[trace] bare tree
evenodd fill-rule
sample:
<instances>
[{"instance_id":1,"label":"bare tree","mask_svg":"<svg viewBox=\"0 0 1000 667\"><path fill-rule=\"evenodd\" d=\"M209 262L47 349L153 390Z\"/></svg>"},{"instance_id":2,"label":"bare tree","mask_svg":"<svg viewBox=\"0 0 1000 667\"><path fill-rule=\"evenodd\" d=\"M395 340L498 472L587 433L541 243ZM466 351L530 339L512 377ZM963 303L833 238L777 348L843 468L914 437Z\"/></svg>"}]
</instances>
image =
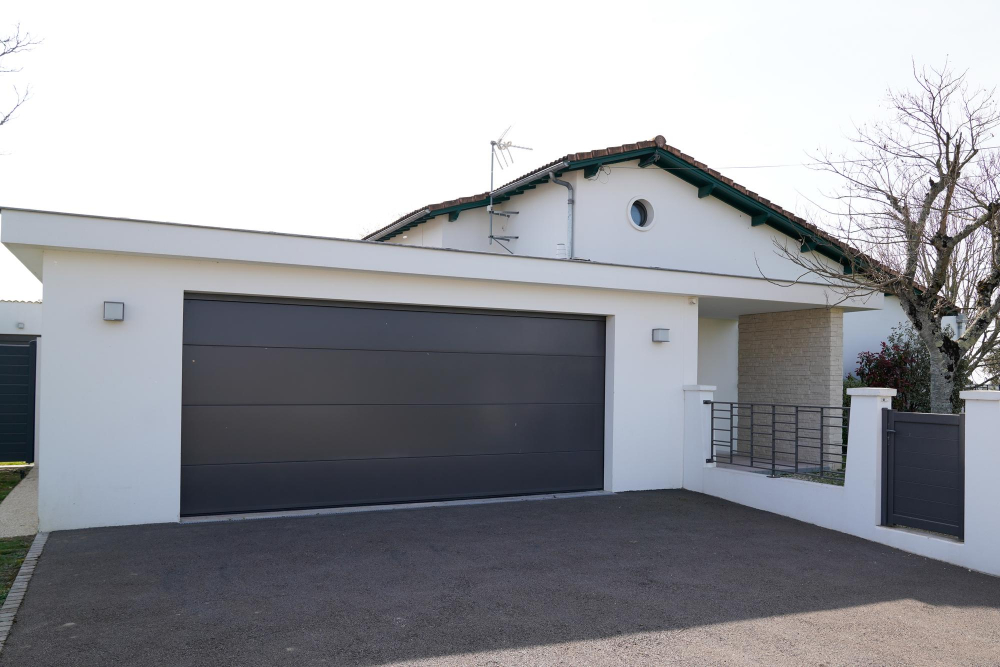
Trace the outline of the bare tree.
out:
<instances>
[{"instance_id":1,"label":"bare tree","mask_svg":"<svg viewBox=\"0 0 1000 667\"><path fill-rule=\"evenodd\" d=\"M1000 122L994 90L969 89L965 72L957 73L946 65L943 69L914 69L916 88L907 92L889 91L890 118L855 128L851 150L842 155L821 154L818 168L839 177L840 185L827 212L833 216L835 232L847 243L848 259L839 267L812 253L801 253L779 247L779 253L833 283L845 294L884 292L898 297L910 321L928 351L931 363L931 410L937 412L952 412L951 397L962 366L970 374L987 363L998 347L1000 303L1000 156L991 141ZM941 318L960 312L968 323L960 335L948 336Z\"/></svg>"},{"instance_id":2,"label":"bare tree","mask_svg":"<svg viewBox=\"0 0 1000 667\"><path fill-rule=\"evenodd\" d=\"M16 25L12 33L0 37L0 75L19 72L21 68L12 66L12 59L19 54L29 51L41 42L35 39L28 32L22 33L20 25ZM0 111L0 127L10 121L15 113L30 96L30 85L21 90L14 86L14 104L6 111Z\"/></svg>"}]
</instances>

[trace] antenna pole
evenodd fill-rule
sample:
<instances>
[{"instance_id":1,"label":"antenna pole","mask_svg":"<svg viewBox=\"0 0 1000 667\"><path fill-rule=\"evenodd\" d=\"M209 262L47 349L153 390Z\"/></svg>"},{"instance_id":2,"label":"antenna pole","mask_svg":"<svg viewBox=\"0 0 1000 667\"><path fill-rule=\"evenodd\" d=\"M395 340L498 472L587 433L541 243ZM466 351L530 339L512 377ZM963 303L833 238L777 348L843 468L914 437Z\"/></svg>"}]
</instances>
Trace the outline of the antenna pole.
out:
<instances>
[{"instance_id":1,"label":"antenna pole","mask_svg":"<svg viewBox=\"0 0 1000 667\"><path fill-rule=\"evenodd\" d=\"M503 248L513 255L513 252L500 241L517 239L517 236L505 236L495 237L493 229L494 181L494 173L498 149L501 162L501 170L509 165L502 152L506 150L512 166L513 162L509 148L515 148L527 150L532 150L527 147L514 145L512 141L502 141L512 126L510 126L501 134L499 139L490 141L491 151L490 186L488 203L489 225L489 242L491 246L495 240ZM516 215L517 211L504 211L497 214L509 219L511 215Z\"/></svg>"},{"instance_id":2,"label":"antenna pole","mask_svg":"<svg viewBox=\"0 0 1000 667\"><path fill-rule=\"evenodd\" d=\"M489 214L489 244L493 245L493 198L494 182L495 142L491 141L491 158L490 181L489 206L488 210Z\"/></svg>"}]
</instances>

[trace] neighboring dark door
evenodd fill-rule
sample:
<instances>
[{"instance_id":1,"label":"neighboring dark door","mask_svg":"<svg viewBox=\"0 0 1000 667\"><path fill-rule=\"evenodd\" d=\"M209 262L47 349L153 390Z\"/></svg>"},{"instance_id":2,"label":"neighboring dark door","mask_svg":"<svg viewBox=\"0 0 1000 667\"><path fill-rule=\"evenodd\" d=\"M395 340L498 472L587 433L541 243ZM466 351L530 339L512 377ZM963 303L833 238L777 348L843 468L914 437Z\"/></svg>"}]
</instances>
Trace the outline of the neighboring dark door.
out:
<instances>
[{"instance_id":1,"label":"neighboring dark door","mask_svg":"<svg viewBox=\"0 0 1000 667\"><path fill-rule=\"evenodd\" d=\"M185 299L182 403L181 514L189 515L592 490L603 488L604 436L605 323L603 319L505 312L416 309L316 301L277 302L241 297L189 295Z\"/></svg>"},{"instance_id":2,"label":"neighboring dark door","mask_svg":"<svg viewBox=\"0 0 1000 667\"><path fill-rule=\"evenodd\" d=\"M17 341L0 338L0 462L34 462L36 342L32 340Z\"/></svg>"},{"instance_id":3,"label":"neighboring dark door","mask_svg":"<svg viewBox=\"0 0 1000 667\"><path fill-rule=\"evenodd\" d=\"M899 525L938 532L964 538L964 415L910 413L884 410L885 431L883 453L883 525Z\"/></svg>"}]
</instances>

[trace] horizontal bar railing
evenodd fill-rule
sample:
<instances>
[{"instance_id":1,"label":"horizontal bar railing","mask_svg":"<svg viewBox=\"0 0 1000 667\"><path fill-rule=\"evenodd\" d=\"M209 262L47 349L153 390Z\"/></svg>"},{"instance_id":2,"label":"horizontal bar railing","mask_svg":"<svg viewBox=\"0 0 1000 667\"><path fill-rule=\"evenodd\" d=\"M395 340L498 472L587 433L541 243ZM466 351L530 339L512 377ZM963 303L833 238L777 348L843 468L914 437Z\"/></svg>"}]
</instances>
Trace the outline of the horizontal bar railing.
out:
<instances>
[{"instance_id":1,"label":"horizontal bar railing","mask_svg":"<svg viewBox=\"0 0 1000 667\"><path fill-rule=\"evenodd\" d=\"M774 477L786 475L802 475L813 476L832 483L843 483L847 454L847 432L849 420L849 408L841 407L711 401L712 455L708 462L745 467L768 473Z\"/></svg>"}]
</instances>

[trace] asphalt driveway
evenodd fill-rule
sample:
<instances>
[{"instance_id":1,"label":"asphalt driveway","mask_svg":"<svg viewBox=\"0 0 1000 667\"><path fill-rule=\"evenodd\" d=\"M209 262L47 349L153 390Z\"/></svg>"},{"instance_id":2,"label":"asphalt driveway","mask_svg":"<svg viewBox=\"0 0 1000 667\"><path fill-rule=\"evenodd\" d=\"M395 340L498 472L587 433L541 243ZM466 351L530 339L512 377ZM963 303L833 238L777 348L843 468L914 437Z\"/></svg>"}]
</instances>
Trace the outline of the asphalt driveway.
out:
<instances>
[{"instance_id":1,"label":"asphalt driveway","mask_svg":"<svg viewBox=\"0 0 1000 667\"><path fill-rule=\"evenodd\" d=\"M692 493L671 490L555 500L193 525L164 525L52 533L0 661L0 665L371 665L402 662L433 664L760 664L1000 664L1000 580L794 521Z\"/></svg>"}]
</instances>

